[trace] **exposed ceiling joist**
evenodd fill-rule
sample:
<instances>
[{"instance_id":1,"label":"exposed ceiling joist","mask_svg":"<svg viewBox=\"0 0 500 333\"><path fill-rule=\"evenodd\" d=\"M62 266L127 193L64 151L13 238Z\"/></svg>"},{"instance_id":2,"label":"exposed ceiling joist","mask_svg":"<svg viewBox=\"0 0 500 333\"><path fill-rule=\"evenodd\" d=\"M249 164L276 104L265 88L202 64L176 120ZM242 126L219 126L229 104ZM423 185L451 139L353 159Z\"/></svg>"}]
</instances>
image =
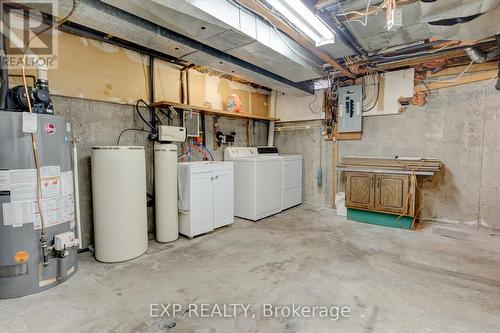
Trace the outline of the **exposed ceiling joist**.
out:
<instances>
[{"instance_id":1,"label":"exposed ceiling joist","mask_svg":"<svg viewBox=\"0 0 500 333\"><path fill-rule=\"evenodd\" d=\"M465 56L464 49L459 49L446 52L433 54L429 55L425 55L418 57L414 57L410 59L406 59L378 65L377 64L376 69L382 71L386 71L398 69L403 68L414 67L420 64L427 62L431 62L437 60L456 58ZM360 70L359 74L368 74L371 72L367 70Z\"/></svg>"},{"instance_id":2,"label":"exposed ceiling joist","mask_svg":"<svg viewBox=\"0 0 500 333\"><path fill-rule=\"evenodd\" d=\"M270 13L267 8L266 8L259 3L253 0L239 0L238 2L242 5L250 9L265 18L272 24L285 33L299 44L306 48L322 60L329 64L335 69L339 70L343 75L351 78L355 78L355 75L349 71L328 54L315 46L311 41L285 23L281 20Z\"/></svg>"},{"instance_id":3,"label":"exposed ceiling joist","mask_svg":"<svg viewBox=\"0 0 500 333\"><path fill-rule=\"evenodd\" d=\"M492 61L485 63L479 64L465 65L446 68L434 73L430 71L426 71L426 78L433 78L452 75L456 75L462 73L466 68L468 73L473 74L471 73L485 72L498 69L498 61Z\"/></svg>"},{"instance_id":4,"label":"exposed ceiling joist","mask_svg":"<svg viewBox=\"0 0 500 333\"><path fill-rule=\"evenodd\" d=\"M414 88L416 92L425 92L440 89L471 83L488 80L492 80L497 77L497 69L492 69L494 70L489 70L480 72L476 72L469 75L465 75L457 79L444 80L442 81L429 82L425 84L418 85Z\"/></svg>"}]
</instances>

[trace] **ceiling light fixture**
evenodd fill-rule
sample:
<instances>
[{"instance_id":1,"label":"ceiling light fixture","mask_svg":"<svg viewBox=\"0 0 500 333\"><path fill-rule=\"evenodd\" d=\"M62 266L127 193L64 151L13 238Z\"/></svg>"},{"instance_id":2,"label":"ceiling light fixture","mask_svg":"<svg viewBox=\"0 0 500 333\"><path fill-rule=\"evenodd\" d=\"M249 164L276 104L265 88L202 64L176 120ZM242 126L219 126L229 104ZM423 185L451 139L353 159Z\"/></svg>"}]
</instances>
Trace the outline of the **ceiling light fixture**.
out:
<instances>
[{"instance_id":1,"label":"ceiling light fixture","mask_svg":"<svg viewBox=\"0 0 500 333\"><path fill-rule=\"evenodd\" d=\"M270 5L294 25L302 32L314 41L317 46L334 43L334 34L330 28L321 20L306 6L299 0L266 0Z\"/></svg>"}]
</instances>

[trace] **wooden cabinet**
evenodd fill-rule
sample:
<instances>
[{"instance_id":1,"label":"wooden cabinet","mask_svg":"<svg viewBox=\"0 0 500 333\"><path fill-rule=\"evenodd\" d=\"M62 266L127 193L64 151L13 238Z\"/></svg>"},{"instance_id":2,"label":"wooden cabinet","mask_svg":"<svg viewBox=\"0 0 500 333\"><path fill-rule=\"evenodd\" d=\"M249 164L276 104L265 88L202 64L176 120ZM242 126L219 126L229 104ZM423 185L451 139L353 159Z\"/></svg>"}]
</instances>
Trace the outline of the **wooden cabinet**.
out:
<instances>
[{"instance_id":1,"label":"wooden cabinet","mask_svg":"<svg viewBox=\"0 0 500 333\"><path fill-rule=\"evenodd\" d=\"M406 214L409 204L408 200L409 196L409 175L381 174L376 174L375 199L375 209L378 211L401 214Z\"/></svg>"},{"instance_id":2,"label":"wooden cabinet","mask_svg":"<svg viewBox=\"0 0 500 333\"><path fill-rule=\"evenodd\" d=\"M346 198L346 206L348 207L366 209L373 209L375 200L374 191L374 184L375 176L373 173L351 172L346 172L345 176Z\"/></svg>"},{"instance_id":3,"label":"wooden cabinet","mask_svg":"<svg viewBox=\"0 0 500 333\"><path fill-rule=\"evenodd\" d=\"M413 216L415 209L415 185L410 175L385 173L363 172L345 172L344 175L346 199L346 206L350 208L360 209L402 215Z\"/></svg>"}]
</instances>

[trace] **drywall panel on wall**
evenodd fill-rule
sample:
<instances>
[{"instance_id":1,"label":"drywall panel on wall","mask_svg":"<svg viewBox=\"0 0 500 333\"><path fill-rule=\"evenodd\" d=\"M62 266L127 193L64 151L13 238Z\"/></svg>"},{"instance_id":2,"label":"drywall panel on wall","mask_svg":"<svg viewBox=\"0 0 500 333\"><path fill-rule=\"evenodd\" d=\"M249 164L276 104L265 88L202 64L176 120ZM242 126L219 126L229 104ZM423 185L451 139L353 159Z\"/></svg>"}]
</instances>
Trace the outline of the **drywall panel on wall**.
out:
<instances>
[{"instance_id":1,"label":"drywall panel on wall","mask_svg":"<svg viewBox=\"0 0 500 333\"><path fill-rule=\"evenodd\" d=\"M137 53L113 45L64 33L59 36L59 65L57 69L49 69L50 90L53 94L104 101L131 104L138 99L147 99L147 68L148 58Z\"/></svg>"},{"instance_id":2,"label":"drywall panel on wall","mask_svg":"<svg viewBox=\"0 0 500 333\"><path fill-rule=\"evenodd\" d=\"M149 60L147 56L109 44L58 31L58 52L57 67L48 69L50 94L125 104L135 104L139 98L148 101L149 97L147 82L147 78L149 74ZM155 63L155 90L157 99L164 99L179 102L179 67L157 59ZM28 69L27 73L35 76L36 72L32 69ZM20 74L20 69L12 69L11 73ZM21 80L13 80L12 84L21 84Z\"/></svg>"},{"instance_id":3,"label":"drywall panel on wall","mask_svg":"<svg viewBox=\"0 0 500 333\"><path fill-rule=\"evenodd\" d=\"M179 67L170 63L157 59L155 59L155 69L154 73L155 87L155 101L160 101L165 100L173 102L180 102L180 71Z\"/></svg>"},{"instance_id":4,"label":"drywall panel on wall","mask_svg":"<svg viewBox=\"0 0 500 333\"><path fill-rule=\"evenodd\" d=\"M281 122L290 121L297 121L321 119L325 119L324 107L323 109L324 101L324 90L317 90L314 95L296 97L298 96L289 95L278 93L276 103L276 117L280 119Z\"/></svg>"},{"instance_id":5,"label":"drywall panel on wall","mask_svg":"<svg viewBox=\"0 0 500 333\"><path fill-rule=\"evenodd\" d=\"M189 72L189 99L191 105L213 108L213 109L226 110L226 103L229 96L233 94L238 95L241 101L243 112L249 113L260 116L268 116L268 94L261 93L251 86L229 80L218 76L200 72L192 69Z\"/></svg>"},{"instance_id":6,"label":"drywall panel on wall","mask_svg":"<svg viewBox=\"0 0 500 333\"><path fill-rule=\"evenodd\" d=\"M408 97L412 97L414 93L414 69L414 68L397 71L384 73L380 75L380 90L378 102L373 110L363 113L364 116L373 116L382 115L399 114L401 106L397 101L402 97L406 98Z\"/></svg>"}]
</instances>

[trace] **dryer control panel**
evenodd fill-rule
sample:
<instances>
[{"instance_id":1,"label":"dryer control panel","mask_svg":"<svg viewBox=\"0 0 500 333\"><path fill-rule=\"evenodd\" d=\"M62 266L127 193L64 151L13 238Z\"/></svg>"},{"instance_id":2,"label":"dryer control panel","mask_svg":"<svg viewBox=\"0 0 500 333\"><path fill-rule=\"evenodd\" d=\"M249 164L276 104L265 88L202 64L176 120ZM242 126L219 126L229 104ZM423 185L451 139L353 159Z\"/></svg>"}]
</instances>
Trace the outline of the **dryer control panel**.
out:
<instances>
[{"instance_id":1,"label":"dryer control panel","mask_svg":"<svg viewBox=\"0 0 500 333\"><path fill-rule=\"evenodd\" d=\"M257 148L255 147L237 147L231 146L224 149L224 160L230 160L235 158L252 157L258 157L259 153Z\"/></svg>"},{"instance_id":2,"label":"dryer control panel","mask_svg":"<svg viewBox=\"0 0 500 333\"><path fill-rule=\"evenodd\" d=\"M259 154L264 155L279 155L278 148L273 146L262 146L257 148Z\"/></svg>"}]
</instances>

